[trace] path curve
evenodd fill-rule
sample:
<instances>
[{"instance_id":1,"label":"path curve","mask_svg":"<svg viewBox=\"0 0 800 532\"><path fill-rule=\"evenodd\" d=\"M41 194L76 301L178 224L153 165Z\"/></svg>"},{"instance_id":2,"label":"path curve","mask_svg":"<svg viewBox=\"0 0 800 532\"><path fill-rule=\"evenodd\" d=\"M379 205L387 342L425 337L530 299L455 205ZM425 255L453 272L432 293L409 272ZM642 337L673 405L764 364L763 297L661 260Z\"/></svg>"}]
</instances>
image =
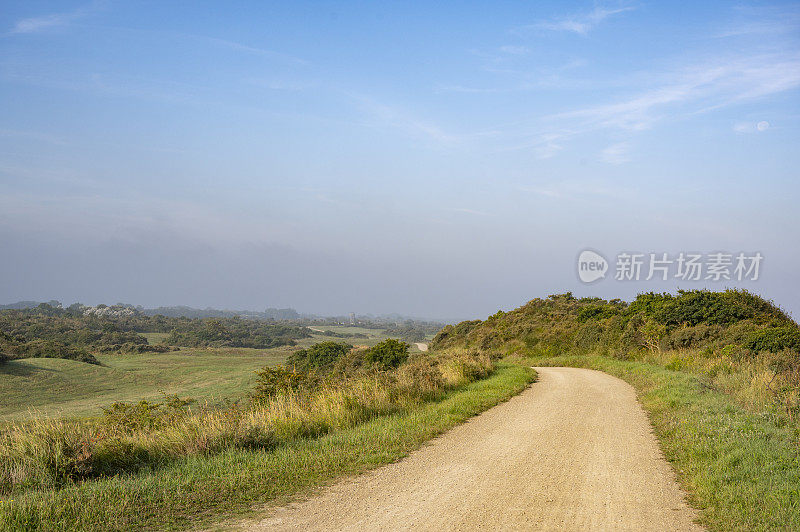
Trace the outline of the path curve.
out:
<instances>
[{"instance_id":1,"label":"path curve","mask_svg":"<svg viewBox=\"0 0 800 532\"><path fill-rule=\"evenodd\" d=\"M273 510L266 519L246 526L256 530L510 530L702 530L693 523L695 512L688 507L651 430L651 426L628 383L598 371L571 368L537 368L539 381L517 396L455 428L403 460L325 488L310 499Z\"/></svg>"}]
</instances>

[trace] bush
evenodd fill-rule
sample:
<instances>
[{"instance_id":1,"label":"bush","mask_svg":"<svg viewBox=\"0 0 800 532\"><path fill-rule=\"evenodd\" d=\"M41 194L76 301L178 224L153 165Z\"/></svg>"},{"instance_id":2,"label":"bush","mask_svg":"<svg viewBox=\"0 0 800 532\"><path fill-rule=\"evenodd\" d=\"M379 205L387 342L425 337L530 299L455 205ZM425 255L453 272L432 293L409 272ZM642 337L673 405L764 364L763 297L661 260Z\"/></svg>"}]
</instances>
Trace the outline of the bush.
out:
<instances>
[{"instance_id":1,"label":"bush","mask_svg":"<svg viewBox=\"0 0 800 532\"><path fill-rule=\"evenodd\" d=\"M287 361L287 365L292 366L302 371L321 370L326 371L331 369L338 359L344 356L352 349L351 345L329 341L318 343L306 349L302 349L290 355Z\"/></svg>"},{"instance_id":2,"label":"bush","mask_svg":"<svg viewBox=\"0 0 800 532\"><path fill-rule=\"evenodd\" d=\"M384 369L396 368L406 361L408 357L408 351L410 344L394 339L390 338L379 343L367 350L365 358L366 362L378 365Z\"/></svg>"},{"instance_id":3,"label":"bush","mask_svg":"<svg viewBox=\"0 0 800 532\"><path fill-rule=\"evenodd\" d=\"M59 342L44 340L36 340L20 345L16 349L19 358L56 358L72 360L91 364L100 365L99 361L90 353L82 348L69 346Z\"/></svg>"},{"instance_id":4,"label":"bush","mask_svg":"<svg viewBox=\"0 0 800 532\"><path fill-rule=\"evenodd\" d=\"M143 430L152 430L163 427L188 414L188 406L193 400L180 398L176 395L165 395L165 401L160 403L142 400L137 403L114 402L109 408L103 408L102 424L107 428L124 432L133 432Z\"/></svg>"},{"instance_id":5,"label":"bush","mask_svg":"<svg viewBox=\"0 0 800 532\"><path fill-rule=\"evenodd\" d=\"M754 352L768 351L772 353L777 353L785 349L797 351L800 351L800 330L796 327L775 327L760 330L752 333L749 339L744 346Z\"/></svg>"},{"instance_id":6,"label":"bush","mask_svg":"<svg viewBox=\"0 0 800 532\"><path fill-rule=\"evenodd\" d=\"M307 374L301 373L281 367L271 367L267 366L261 370L257 371L257 382L254 390L251 394L251 398L256 401L261 401L269 399L278 395L310 387L311 381Z\"/></svg>"}]
</instances>

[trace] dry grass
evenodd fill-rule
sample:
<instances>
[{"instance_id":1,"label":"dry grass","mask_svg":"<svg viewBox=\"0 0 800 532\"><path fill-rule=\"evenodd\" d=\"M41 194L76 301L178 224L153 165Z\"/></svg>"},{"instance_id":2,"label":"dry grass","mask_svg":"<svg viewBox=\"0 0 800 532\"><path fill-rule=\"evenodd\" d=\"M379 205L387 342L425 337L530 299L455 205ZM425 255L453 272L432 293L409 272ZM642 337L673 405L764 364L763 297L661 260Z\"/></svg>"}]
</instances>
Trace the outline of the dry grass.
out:
<instances>
[{"instance_id":1,"label":"dry grass","mask_svg":"<svg viewBox=\"0 0 800 532\"><path fill-rule=\"evenodd\" d=\"M147 403L130 415L139 416L135 423L121 423L117 417L95 420L71 421L42 418L9 426L0 436L0 494L8 494L28 489L51 489L88 479L163 467L181 458L196 455L208 455L236 449L269 449L299 439L315 438L340 429L350 428L382 415L406 412L423 403L441 398L450 390L489 375L495 364L489 356L477 350L459 349L433 355L418 355L395 371L374 372L347 379L328 382L312 392L288 391L252 404L224 408L158 409Z\"/></svg>"}]
</instances>

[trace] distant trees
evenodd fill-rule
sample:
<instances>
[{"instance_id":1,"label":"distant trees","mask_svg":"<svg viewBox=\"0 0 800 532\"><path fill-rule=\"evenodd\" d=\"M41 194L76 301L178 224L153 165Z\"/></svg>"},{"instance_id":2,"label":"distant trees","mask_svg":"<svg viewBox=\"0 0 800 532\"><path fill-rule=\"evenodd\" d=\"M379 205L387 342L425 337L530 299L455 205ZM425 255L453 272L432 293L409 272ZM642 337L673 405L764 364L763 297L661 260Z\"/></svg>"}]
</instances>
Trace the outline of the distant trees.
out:
<instances>
[{"instance_id":1,"label":"distant trees","mask_svg":"<svg viewBox=\"0 0 800 532\"><path fill-rule=\"evenodd\" d=\"M170 318L163 316L148 316L129 306L116 305L112 307L97 305L99 311L89 312L81 305L72 305L65 309L58 305L46 303L24 309L0 310L0 352L4 352L12 358L51 357L68 358L97 364L92 354L99 352L162 352L181 347L233 347L268 348L294 344L296 339L310 336L309 332L303 327L251 319L231 318L205 319ZM171 333L161 345L150 345L143 332Z\"/></svg>"},{"instance_id":2,"label":"distant trees","mask_svg":"<svg viewBox=\"0 0 800 532\"><path fill-rule=\"evenodd\" d=\"M294 326L254 320L235 318L212 318L200 320L173 319L175 325L170 334L163 342L168 345L191 347L242 347L263 349L290 345L294 345L296 339L311 336L304 327Z\"/></svg>"}]
</instances>

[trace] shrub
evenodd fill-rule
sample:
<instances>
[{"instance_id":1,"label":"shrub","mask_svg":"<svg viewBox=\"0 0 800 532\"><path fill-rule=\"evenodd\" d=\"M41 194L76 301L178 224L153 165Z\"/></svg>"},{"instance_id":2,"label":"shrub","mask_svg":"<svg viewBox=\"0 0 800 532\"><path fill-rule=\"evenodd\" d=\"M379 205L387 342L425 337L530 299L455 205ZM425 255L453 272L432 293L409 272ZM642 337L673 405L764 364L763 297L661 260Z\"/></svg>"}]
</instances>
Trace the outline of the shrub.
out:
<instances>
[{"instance_id":1,"label":"shrub","mask_svg":"<svg viewBox=\"0 0 800 532\"><path fill-rule=\"evenodd\" d=\"M298 372L278 366L273 368L268 366L256 372L257 380L255 388L251 394L251 398L256 401L263 401L281 394L285 394L294 391L310 387L311 380L307 374Z\"/></svg>"},{"instance_id":2,"label":"shrub","mask_svg":"<svg viewBox=\"0 0 800 532\"><path fill-rule=\"evenodd\" d=\"M408 351L410 344L394 339L390 338L379 343L367 350L365 359L368 363L375 364L384 369L396 368L406 361L408 357Z\"/></svg>"},{"instance_id":3,"label":"shrub","mask_svg":"<svg viewBox=\"0 0 800 532\"><path fill-rule=\"evenodd\" d=\"M677 348L679 349L700 346L720 336L722 329L719 325L712 326L704 324L698 324L700 325L682 327L674 330L666 339L666 343L669 348Z\"/></svg>"},{"instance_id":4,"label":"shrub","mask_svg":"<svg viewBox=\"0 0 800 532\"><path fill-rule=\"evenodd\" d=\"M302 349L290 355L287 361L287 365L292 366L302 371L319 370L327 371L331 369L338 359L344 356L352 349L351 345L329 341L318 343L306 349Z\"/></svg>"},{"instance_id":5,"label":"shrub","mask_svg":"<svg viewBox=\"0 0 800 532\"><path fill-rule=\"evenodd\" d=\"M763 351L768 351L773 353L777 353L785 349L800 351L800 328L787 326L785 327L776 327L759 330L751 334L749 340L743 345L747 348L756 353Z\"/></svg>"},{"instance_id":6,"label":"shrub","mask_svg":"<svg viewBox=\"0 0 800 532\"><path fill-rule=\"evenodd\" d=\"M188 411L188 406L193 400L180 398L176 395L165 395L165 401L160 403L142 400L137 403L114 402L109 408L103 408L102 424L108 429L126 432L133 432L143 430L153 430L167 425L186 415Z\"/></svg>"}]
</instances>

